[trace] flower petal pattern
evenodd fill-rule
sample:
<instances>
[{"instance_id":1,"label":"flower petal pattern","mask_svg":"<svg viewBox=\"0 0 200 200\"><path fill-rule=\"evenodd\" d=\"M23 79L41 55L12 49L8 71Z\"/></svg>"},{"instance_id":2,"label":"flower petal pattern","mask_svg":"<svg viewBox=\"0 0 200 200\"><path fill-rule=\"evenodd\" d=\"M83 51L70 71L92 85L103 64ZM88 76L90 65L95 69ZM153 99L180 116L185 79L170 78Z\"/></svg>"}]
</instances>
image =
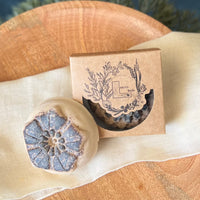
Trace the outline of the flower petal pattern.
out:
<instances>
[{"instance_id":1,"label":"flower petal pattern","mask_svg":"<svg viewBox=\"0 0 200 200\"><path fill-rule=\"evenodd\" d=\"M41 129L42 127L43 132L45 130L49 130L49 113L47 114L43 114L37 117L36 116L36 120L39 122Z\"/></svg>"},{"instance_id":2,"label":"flower petal pattern","mask_svg":"<svg viewBox=\"0 0 200 200\"><path fill-rule=\"evenodd\" d=\"M32 142L33 144L33 141L31 142L31 137L34 141L35 140L39 140L40 136L41 136L43 131L42 130L40 126L39 127L36 121L32 121L34 122L30 124L26 127L25 134L26 132L26 138L24 139L30 140L31 144Z\"/></svg>"},{"instance_id":3,"label":"flower petal pattern","mask_svg":"<svg viewBox=\"0 0 200 200\"><path fill-rule=\"evenodd\" d=\"M50 124L50 129L54 129L56 131L60 129L60 127L62 127L66 121L65 119L57 115L56 114L55 112L51 111L50 110L49 120L50 118L50 122L49 126Z\"/></svg>"},{"instance_id":4,"label":"flower petal pattern","mask_svg":"<svg viewBox=\"0 0 200 200\"><path fill-rule=\"evenodd\" d=\"M25 127L24 132L24 137L30 159L33 164L37 167L49 170L53 170L62 172L63 171L69 171L75 168L78 158L82 153L82 148L81 150L83 140L82 136L79 132L75 125L74 126L70 120L64 117L59 115L55 110L52 109L45 113L40 113L40 115L35 117L33 121L32 121Z\"/></svg>"}]
</instances>

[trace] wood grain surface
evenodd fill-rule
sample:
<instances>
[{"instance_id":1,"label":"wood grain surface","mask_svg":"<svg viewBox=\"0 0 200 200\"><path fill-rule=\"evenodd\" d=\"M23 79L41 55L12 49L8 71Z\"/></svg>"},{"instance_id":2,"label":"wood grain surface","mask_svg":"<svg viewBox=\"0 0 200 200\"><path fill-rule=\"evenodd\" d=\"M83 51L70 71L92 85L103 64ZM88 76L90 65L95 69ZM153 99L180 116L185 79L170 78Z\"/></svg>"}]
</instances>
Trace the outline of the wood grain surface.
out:
<instances>
[{"instance_id":1,"label":"wood grain surface","mask_svg":"<svg viewBox=\"0 0 200 200\"><path fill-rule=\"evenodd\" d=\"M162 24L143 14L132 9L117 5L108 3L90 1L86 2L80 1L74 2L65 2L49 5L32 10L14 18L0 26L0 81L12 80L34 74L68 65L70 53L94 52L122 50L140 43L159 37L170 32L170 30ZM200 199L200 155L181 159L158 163L152 162L144 162L131 165L106 175L100 178L94 182L76 189L63 191L45 199L47 200L60 199L78 200L77 199L85 200L90 199L94 200L127 199L154 199L158 200L173 199L187 200L190 199Z\"/></svg>"},{"instance_id":2,"label":"wood grain surface","mask_svg":"<svg viewBox=\"0 0 200 200\"><path fill-rule=\"evenodd\" d=\"M74 2L65 2L49 5L32 10L22 14L14 18L0 26L0 66L1 68L0 81L10 80L65 66L69 64L69 56L73 53L79 53L109 51L114 51L126 49L136 44L156 38L170 32L170 30L155 20L141 13L129 8L109 3L87 1L89 2L72 1Z\"/></svg>"}]
</instances>

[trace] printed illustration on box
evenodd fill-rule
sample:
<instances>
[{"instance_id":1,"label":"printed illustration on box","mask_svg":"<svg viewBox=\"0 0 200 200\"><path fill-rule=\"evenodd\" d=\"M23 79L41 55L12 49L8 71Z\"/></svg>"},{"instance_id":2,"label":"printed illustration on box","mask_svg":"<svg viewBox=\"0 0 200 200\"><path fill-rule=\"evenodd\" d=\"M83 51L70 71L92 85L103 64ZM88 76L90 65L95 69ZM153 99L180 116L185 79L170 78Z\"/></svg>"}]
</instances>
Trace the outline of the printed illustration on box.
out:
<instances>
[{"instance_id":1,"label":"printed illustration on box","mask_svg":"<svg viewBox=\"0 0 200 200\"><path fill-rule=\"evenodd\" d=\"M153 104L154 94L153 89L149 89L142 81L142 74L140 70L138 61L136 59L134 67L129 66L128 64L121 61L114 67L110 62L106 62L104 66L102 66L102 70L98 72L94 72L88 68L86 69L88 73L88 82L84 84L85 89L84 90L83 103L93 116L98 125L106 129L111 130L126 130L135 127L141 123L146 119L150 112L152 108Z\"/></svg>"}]
</instances>

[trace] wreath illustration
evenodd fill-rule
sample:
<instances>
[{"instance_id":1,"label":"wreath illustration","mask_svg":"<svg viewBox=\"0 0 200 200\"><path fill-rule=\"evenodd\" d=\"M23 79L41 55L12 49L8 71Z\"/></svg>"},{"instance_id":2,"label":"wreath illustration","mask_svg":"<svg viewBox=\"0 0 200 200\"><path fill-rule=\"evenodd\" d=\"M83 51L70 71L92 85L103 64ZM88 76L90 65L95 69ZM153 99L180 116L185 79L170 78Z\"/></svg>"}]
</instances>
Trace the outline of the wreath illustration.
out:
<instances>
[{"instance_id":1,"label":"wreath illustration","mask_svg":"<svg viewBox=\"0 0 200 200\"><path fill-rule=\"evenodd\" d=\"M115 116L123 112L126 113L129 111L133 110L138 106L141 101L141 97L143 94L147 89L145 85L141 82L141 78L142 78L138 63L136 58L136 63L133 68L129 66L125 63L119 62L117 66L111 66L110 62L105 63L105 65L101 68L103 68L102 72L97 72L95 73L88 68L86 69L88 72L89 85L85 83L85 87L84 91L86 92L88 97L92 98L94 102L101 102L104 107L107 108L108 111L112 112L114 116ZM135 81L137 92L137 96L131 103L124 105L123 105L119 108L114 108L109 100L113 95L112 80L113 77L117 76L120 72L120 70L124 70L124 68L128 70L131 76Z\"/></svg>"}]
</instances>

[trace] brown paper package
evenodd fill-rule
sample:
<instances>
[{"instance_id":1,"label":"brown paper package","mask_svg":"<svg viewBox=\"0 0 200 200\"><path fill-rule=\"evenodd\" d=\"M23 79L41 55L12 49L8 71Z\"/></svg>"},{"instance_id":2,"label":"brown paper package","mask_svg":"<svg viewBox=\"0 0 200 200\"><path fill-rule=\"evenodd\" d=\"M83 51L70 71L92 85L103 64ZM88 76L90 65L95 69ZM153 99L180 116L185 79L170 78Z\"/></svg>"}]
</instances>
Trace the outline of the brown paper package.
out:
<instances>
[{"instance_id":1,"label":"brown paper package","mask_svg":"<svg viewBox=\"0 0 200 200\"><path fill-rule=\"evenodd\" d=\"M73 54L70 58L70 63L72 79L72 90L73 98L83 104L93 116L99 127L100 138L139 135L164 134L165 132L162 80L161 62L160 49L153 48L155 49L136 50L117 52L83 54Z\"/></svg>"}]
</instances>

